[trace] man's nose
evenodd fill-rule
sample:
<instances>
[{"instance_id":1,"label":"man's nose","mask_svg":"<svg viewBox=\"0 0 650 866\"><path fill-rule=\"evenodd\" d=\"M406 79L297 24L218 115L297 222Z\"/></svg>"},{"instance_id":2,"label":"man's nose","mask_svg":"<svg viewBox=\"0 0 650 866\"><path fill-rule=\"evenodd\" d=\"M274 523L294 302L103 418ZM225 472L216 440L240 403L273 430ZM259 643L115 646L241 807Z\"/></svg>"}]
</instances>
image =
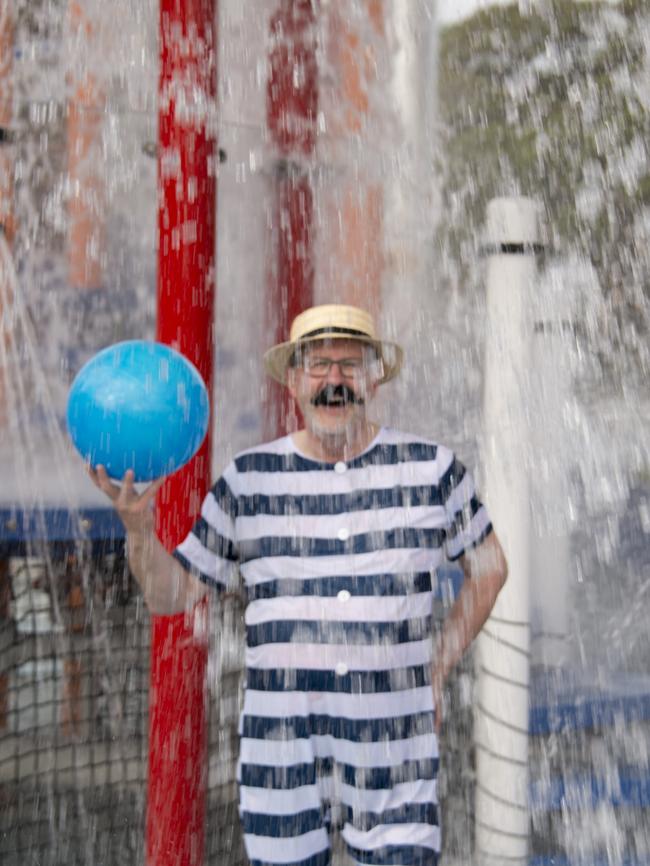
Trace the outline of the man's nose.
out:
<instances>
[{"instance_id":1,"label":"man's nose","mask_svg":"<svg viewBox=\"0 0 650 866\"><path fill-rule=\"evenodd\" d=\"M339 361L331 361L327 376L327 381L336 384L338 384L346 380L343 375Z\"/></svg>"}]
</instances>

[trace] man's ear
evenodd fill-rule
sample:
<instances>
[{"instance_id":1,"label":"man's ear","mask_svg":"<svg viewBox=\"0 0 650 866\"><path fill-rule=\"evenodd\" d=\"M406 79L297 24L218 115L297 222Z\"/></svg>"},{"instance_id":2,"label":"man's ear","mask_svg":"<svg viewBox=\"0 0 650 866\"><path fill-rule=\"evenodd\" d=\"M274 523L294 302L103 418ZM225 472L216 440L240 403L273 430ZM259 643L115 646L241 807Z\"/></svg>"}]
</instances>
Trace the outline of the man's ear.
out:
<instances>
[{"instance_id":1,"label":"man's ear","mask_svg":"<svg viewBox=\"0 0 650 866\"><path fill-rule=\"evenodd\" d=\"M376 388L380 380L384 377L385 371L383 359L379 357L374 357L369 364L369 371L370 379Z\"/></svg>"},{"instance_id":2,"label":"man's ear","mask_svg":"<svg viewBox=\"0 0 650 866\"><path fill-rule=\"evenodd\" d=\"M379 384L378 379L373 379L368 382L366 389L366 393L368 398L372 399L375 397Z\"/></svg>"}]
</instances>

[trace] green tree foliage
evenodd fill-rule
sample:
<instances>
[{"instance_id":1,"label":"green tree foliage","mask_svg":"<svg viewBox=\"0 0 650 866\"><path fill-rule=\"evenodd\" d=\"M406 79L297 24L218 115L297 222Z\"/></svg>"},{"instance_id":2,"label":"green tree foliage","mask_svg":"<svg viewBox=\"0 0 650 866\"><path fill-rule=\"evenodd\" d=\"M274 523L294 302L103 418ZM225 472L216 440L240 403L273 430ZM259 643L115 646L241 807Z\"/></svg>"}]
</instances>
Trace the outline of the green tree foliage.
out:
<instances>
[{"instance_id":1,"label":"green tree foliage","mask_svg":"<svg viewBox=\"0 0 650 866\"><path fill-rule=\"evenodd\" d=\"M520 194L542 201L554 254L573 253L590 260L598 276L605 316L599 324L599 350L610 369L648 371L647 338L650 322L650 48L650 9L645 0L628 0L618 5L551 0L527 14L516 5L490 8L441 33L440 47L439 107L441 122L442 221L439 243L452 267L448 282L460 292L473 283L477 244L483 225L487 202L494 196Z\"/></svg>"}]
</instances>

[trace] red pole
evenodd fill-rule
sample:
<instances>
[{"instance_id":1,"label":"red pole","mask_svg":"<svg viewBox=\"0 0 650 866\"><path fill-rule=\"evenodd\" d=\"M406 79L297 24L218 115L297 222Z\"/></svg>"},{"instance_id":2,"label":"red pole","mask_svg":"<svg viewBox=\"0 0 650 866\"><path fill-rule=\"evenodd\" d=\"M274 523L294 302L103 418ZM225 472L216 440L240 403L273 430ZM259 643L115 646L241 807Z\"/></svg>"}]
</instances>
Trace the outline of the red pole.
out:
<instances>
[{"instance_id":1,"label":"red pole","mask_svg":"<svg viewBox=\"0 0 650 866\"><path fill-rule=\"evenodd\" d=\"M270 22L272 44L269 57L270 71L267 89L267 124L274 151L272 182L274 186L274 207L273 222L276 251L275 260L270 269L267 302L269 345L287 339L290 323L296 314L313 303L313 194L309 166L315 150L318 91L315 27L318 4L312 0L280 0L279 7ZM269 382L265 410L265 437L270 438L281 435L296 424L286 389Z\"/></svg>"},{"instance_id":2,"label":"red pole","mask_svg":"<svg viewBox=\"0 0 650 866\"><path fill-rule=\"evenodd\" d=\"M216 0L160 0L160 31L161 49L158 163L159 189L158 312L157 339L176 348L197 366L211 394L213 379L213 332L215 295L216 141L210 122L216 99ZM200 866L204 862L207 728L205 692L207 648L184 615L153 618L152 635L148 798L146 836L148 866ZM184 537L194 521L210 484L211 429L201 449L189 464L166 481L157 498L156 529L163 544L170 550Z\"/></svg>"}]
</instances>

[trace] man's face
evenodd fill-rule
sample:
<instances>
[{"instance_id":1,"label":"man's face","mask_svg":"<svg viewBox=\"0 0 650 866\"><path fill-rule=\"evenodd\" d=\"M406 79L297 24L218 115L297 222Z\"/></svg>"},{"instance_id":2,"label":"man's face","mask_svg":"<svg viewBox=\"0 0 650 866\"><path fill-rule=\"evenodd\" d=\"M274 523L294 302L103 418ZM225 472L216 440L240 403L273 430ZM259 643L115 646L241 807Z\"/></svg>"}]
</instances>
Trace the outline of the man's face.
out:
<instances>
[{"instance_id":1,"label":"man's face","mask_svg":"<svg viewBox=\"0 0 650 866\"><path fill-rule=\"evenodd\" d=\"M366 418L367 404L374 395L377 385L376 360L373 348L359 341L334 339L315 342L305 347L288 374L288 387L300 408L309 431L318 437L343 435L355 425Z\"/></svg>"}]
</instances>

